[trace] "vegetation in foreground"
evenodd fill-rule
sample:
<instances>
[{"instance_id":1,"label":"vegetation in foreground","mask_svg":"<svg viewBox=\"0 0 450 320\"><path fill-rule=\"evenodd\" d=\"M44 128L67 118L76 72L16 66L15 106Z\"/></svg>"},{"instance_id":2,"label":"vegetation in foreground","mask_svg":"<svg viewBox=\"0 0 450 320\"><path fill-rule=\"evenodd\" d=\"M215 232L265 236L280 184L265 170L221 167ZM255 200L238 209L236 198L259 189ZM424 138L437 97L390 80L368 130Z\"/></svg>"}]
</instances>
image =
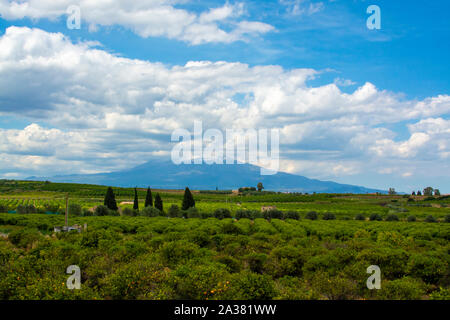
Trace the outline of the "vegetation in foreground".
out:
<instances>
[{"instance_id":1,"label":"vegetation in foreground","mask_svg":"<svg viewBox=\"0 0 450 320\"><path fill-rule=\"evenodd\" d=\"M87 232L51 233L52 226L63 224L63 217L34 214L26 215L0 214L0 232L8 233L8 237L0 237L0 299L449 299L449 254L450 224L335 220L331 221L260 219L191 219L156 217L81 217L72 219L76 224L88 223ZM82 290L67 290L65 269L71 265L79 265L82 273ZM367 275L366 270L369 265L379 265L382 273L381 290L368 290L366 286Z\"/></svg>"},{"instance_id":2,"label":"vegetation in foreground","mask_svg":"<svg viewBox=\"0 0 450 320\"><path fill-rule=\"evenodd\" d=\"M12 203L12 199L33 204L36 209L47 203L56 205L68 191L72 205L78 212L70 216L70 224L89 225L85 232L53 233L53 226L64 225L64 216L44 213L0 213L0 299L450 299L450 232L448 198L443 195L432 199L392 195L294 195L259 192L240 196L227 193L191 193L192 199L183 192L156 191L164 205L161 210L149 205L148 189L114 189L119 211L110 210L105 204L106 188L97 196L87 194L101 187L42 183L29 187L26 182L19 182L7 191L0 186L0 202ZM68 290L66 268L76 264L81 268L82 290ZM367 290L367 267L371 265L381 266L381 290ZM261 212L261 206L276 205L272 210ZM55 188L51 192L39 188Z\"/></svg>"}]
</instances>

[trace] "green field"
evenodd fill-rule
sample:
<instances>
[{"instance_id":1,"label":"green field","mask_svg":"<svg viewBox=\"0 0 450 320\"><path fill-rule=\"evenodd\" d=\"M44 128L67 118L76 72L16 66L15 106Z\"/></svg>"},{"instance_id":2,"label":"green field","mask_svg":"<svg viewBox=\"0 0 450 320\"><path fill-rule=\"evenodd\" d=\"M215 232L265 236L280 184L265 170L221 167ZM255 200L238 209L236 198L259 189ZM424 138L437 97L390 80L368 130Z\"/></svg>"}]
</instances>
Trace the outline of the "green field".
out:
<instances>
[{"instance_id":1,"label":"green field","mask_svg":"<svg viewBox=\"0 0 450 320\"><path fill-rule=\"evenodd\" d=\"M69 194L69 201L80 205L84 212L103 204L106 187L102 186L1 180L0 186L0 225L0 299L450 299L450 215L450 197L411 197L407 196L328 194L303 195L265 192L243 195L209 192L193 192L200 219L181 212L180 217L168 218L167 211L172 204L181 205L184 191L152 190L154 196L159 192L164 204L164 212L157 217L129 216L70 216L69 224L87 224L87 232L53 233L53 227L64 225L65 195ZM82 285L80 290L68 290L66 268L71 265L80 266ZM372 264L381 268L381 289L369 290L365 282L370 275L365 271ZM133 202L134 189L114 188L117 202ZM275 206L279 210L277 219L261 213L261 206ZM31 214L14 213L19 205L32 205L38 213ZM228 209L232 218L216 219L213 213L218 209ZM146 189L139 189L141 212ZM288 212L296 212L299 219L290 219ZM50 207L58 209L55 214L44 213ZM251 214L251 219L241 218L244 211ZM371 221L369 217L378 214L380 221ZM310 220L311 212L317 212L317 220Z\"/></svg>"}]
</instances>

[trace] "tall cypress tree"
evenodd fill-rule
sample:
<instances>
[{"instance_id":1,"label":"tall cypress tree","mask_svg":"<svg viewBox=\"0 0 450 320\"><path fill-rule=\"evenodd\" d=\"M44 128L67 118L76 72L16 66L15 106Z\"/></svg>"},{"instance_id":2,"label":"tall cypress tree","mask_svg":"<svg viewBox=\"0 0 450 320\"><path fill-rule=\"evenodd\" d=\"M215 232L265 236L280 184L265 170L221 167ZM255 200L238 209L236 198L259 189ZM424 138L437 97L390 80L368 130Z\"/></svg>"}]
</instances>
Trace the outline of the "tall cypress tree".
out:
<instances>
[{"instance_id":1,"label":"tall cypress tree","mask_svg":"<svg viewBox=\"0 0 450 320\"><path fill-rule=\"evenodd\" d=\"M139 210L139 206L138 197L137 190L138 189L134 188L135 196L134 195L134 200L133 209L135 210Z\"/></svg>"},{"instance_id":2,"label":"tall cypress tree","mask_svg":"<svg viewBox=\"0 0 450 320\"><path fill-rule=\"evenodd\" d=\"M186 210L190 208L191 207L195 207L195 202L193 197L188 187L186 187L184 194L182 205L182 210Z\"/></svg>"},{"instance_id":3,"label":"tall cypress tree","mask_svg":"<svg viewBox=\"0 0 450 320\"><path fill-rule=\"evenodd\" d=\"M118 210L117 204L116 202L114 193L112 188L110 187L108 187L104 200L104 205L106 206L111 210Z\"/></svg>"},{"instance_id":4,"label":"tall cypress tree","mask_svg":"<svg viewBox=\"0 0 450 320\"><path fill-rule=\"evenodd\" d=\"M148 187L145 201L145 207L151 206L149 207L153 206L153 202L152 193L150 187Z\"/></svg>"},{"instance_id":5,"label":"tall cypress tree","mask_svg":"<svg viewBox=\"0 0 450 320\"><path fill-rule=\"evenodd\" d=\"M158 192L155 197L155 208L156 208L162 212L163 212L163 203L161 198Z\"/></svg>"}]
</instances>

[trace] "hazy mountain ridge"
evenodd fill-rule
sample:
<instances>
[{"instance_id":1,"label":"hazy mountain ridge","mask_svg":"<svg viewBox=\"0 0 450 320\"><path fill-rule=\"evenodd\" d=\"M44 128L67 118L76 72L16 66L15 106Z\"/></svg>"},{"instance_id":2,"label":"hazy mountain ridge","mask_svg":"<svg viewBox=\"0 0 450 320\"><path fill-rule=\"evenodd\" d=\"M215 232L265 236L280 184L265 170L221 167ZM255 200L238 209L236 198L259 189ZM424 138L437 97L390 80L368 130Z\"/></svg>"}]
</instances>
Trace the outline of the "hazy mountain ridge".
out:
<instances>
[{"instance_id":1,"label":"hazy mountain ridge","mask_svg":"<svg viewBox=\"0 0 450 320\"><path fill-rule=\"evenodd\" d=\"M195 190L215 190L216 186L220 190L229 190L241 187L255 186L261 181L267 190L296 192L339 193L367 193L380 192L385 193L386 191L345 184L340 184L335 182L312 179L297 175L281 172L274 175L260 176L260 167L248 164L220 165L215 164L189 165L184 164L176 165L168 161L152 161L128 170L107 173L91 174L80 174L49 177L29 177L28 180L48 180L54 182L81 183L94 184L123 187L145 187L150 186L154 188L169 189L182 189L187 186Z\"/></svg>"}]
</instances>

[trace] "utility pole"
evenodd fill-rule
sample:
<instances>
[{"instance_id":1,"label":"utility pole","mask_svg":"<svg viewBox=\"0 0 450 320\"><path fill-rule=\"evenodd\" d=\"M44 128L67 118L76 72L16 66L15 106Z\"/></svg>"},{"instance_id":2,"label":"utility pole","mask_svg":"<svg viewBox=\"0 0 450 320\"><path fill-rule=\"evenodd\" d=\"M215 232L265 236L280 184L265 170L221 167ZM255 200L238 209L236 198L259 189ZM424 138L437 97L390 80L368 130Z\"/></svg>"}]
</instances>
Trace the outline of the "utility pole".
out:
<instances>
[{"instance_id":1,"label":"utility pole","mask_svg":"<svg viewBox=\"0 0 450 320\"><path fill-rule=\"evenodd\" d=\"M66 203L65 218L65 226L68 227L68 203L69 195L67 192L66 196L65 201L66 199Z\"/></svg>"}]
</instances>

